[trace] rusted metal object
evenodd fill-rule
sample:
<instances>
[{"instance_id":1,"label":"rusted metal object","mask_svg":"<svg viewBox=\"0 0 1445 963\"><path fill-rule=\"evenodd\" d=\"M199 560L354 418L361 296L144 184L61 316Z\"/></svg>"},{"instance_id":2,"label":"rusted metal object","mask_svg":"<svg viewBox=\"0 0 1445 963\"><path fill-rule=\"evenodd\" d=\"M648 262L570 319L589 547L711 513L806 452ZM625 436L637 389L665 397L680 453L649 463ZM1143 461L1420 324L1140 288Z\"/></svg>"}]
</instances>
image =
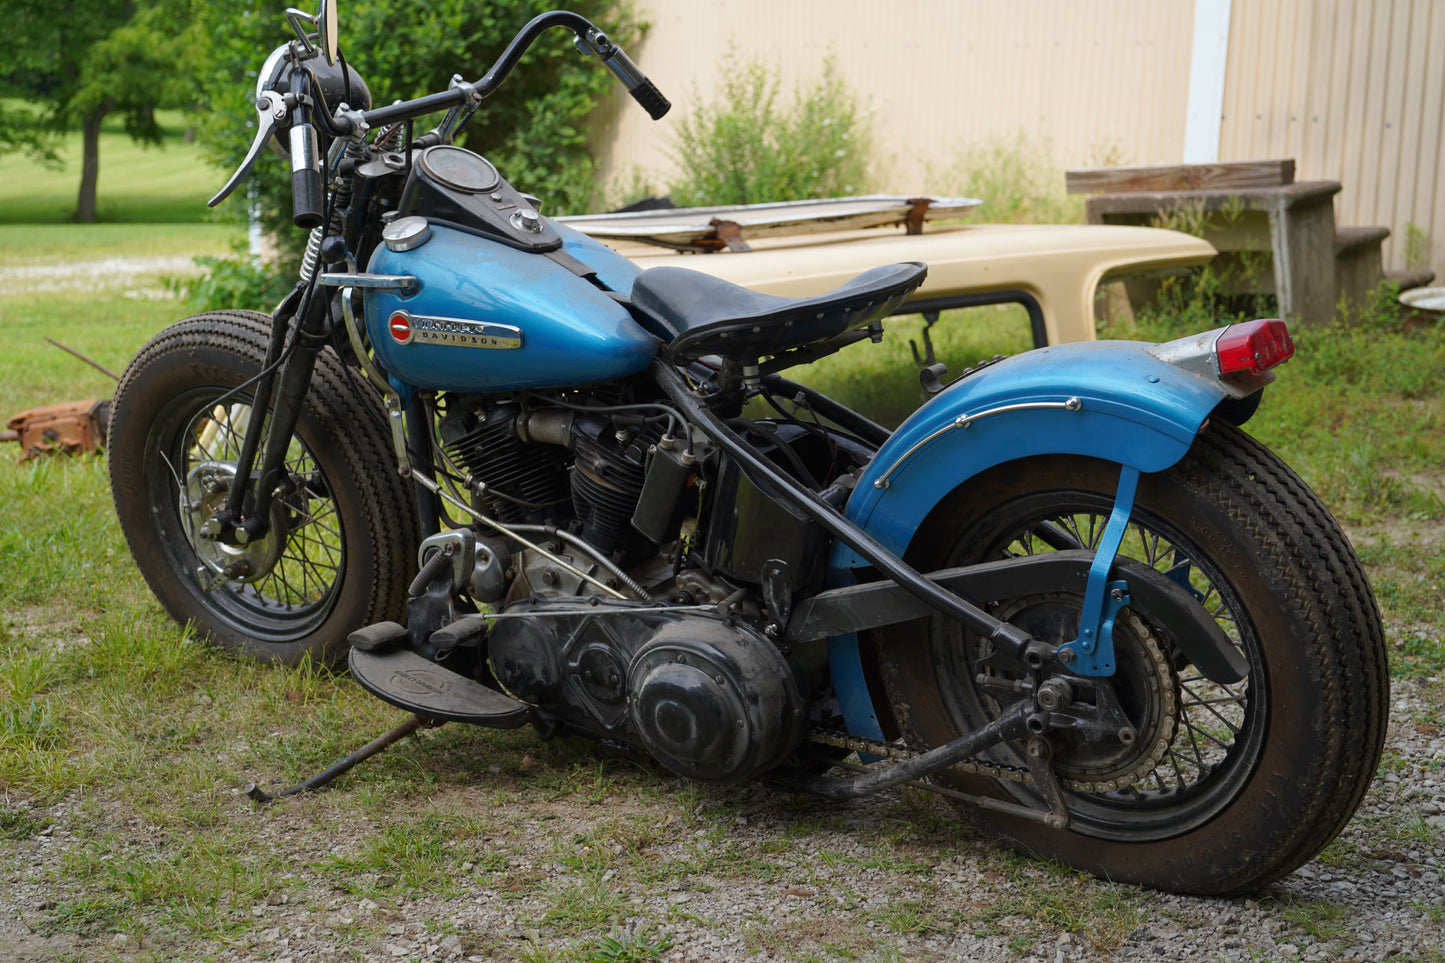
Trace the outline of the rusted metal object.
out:
<instances>
[{"instance_id":1,"label":"rusted metal object","mask_svg":"<svg viewBox=\"0 0 1445 963\"><path fill-rule=\"evenodd\" d=\"M110 401L90 399L56 404L27 410L13 416L6 424L7 431L0 432L0 442L15 441L22 445L21 462L49 453L74 454L101 450L105 445ZM47 336L44 340L119 382L119 376L87 356Z\"/></svg>"},{"instance_id":2,"label":"rusted metal object","mask_svg":"<svg viewBox=\"0 0 1445 963\"><path fill-rule=\"evenodd\" d=\"M110 401L91 399L45 406L24 411L10 418L6 425L7 431L0 434L0 441L18 441L22 447L21 462L49 453L72 454L99 450L104 448Z\"/></svg>"},{"instance_id":3,"label":"rusted metal object","mask_svg":"<svg viewBox=\"0 0 1445 963\"><path fill-rule=\"evenodd\" d=\"M740 253L749 251L752 249L743 238L740 225L735 221L714 217L708 222L714 229L719 240L728 247L731 251Z\"/></svg>"},{"instance_id":4,"label":"rusted metal object","mask_svg":"<svg viewBox=\"0 0 1445 963\"><path fill-rule=\"evenodd\" d=\"M906 234L910 236L921 235L928 211L934 199L930 197L915 197L908 200L910 209L904 219Z\"/></svg>"}]
</instances>

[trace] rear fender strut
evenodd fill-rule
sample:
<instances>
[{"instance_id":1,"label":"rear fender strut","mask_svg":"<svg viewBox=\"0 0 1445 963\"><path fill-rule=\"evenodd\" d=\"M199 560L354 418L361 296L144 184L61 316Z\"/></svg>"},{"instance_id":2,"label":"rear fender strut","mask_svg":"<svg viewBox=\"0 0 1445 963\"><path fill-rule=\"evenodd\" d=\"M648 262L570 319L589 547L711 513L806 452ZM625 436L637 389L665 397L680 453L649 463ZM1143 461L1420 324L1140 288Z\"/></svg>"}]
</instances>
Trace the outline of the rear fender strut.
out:
<instances>
[{"instance_id":1,"label":"rear fender strut","mask_svg":"<svg viewBox=\"0 0 1445 963\"><path fill-rule=\"evenodd\" d=\"M1109 575L1126 584L1130 609L1167 635L1169 642L1210 680L1224 685L1239 682L1247 672L1247 664L1227 635L1194 595L1167 575L1129 557L1116 557ZM1059 592L1085 595L1096 554L1085 550L1068 550L1016 558L926 573L925 578L978 604L1001 598ZM837 637L929 616L933 610L891 581L878 581L826 590L798 604L785 631L785 638L798 642Z\"/></svg>"},{"instance_id":2,"label":"rear fender strut","mask_svg":"<svg viewBox=\"0 0 1445 963\"><path fill-rule=\"evenodd\" d=\"M1088 676L1111 676L1115 669L1113 638L1113 626L1119 610L1129 602L1127 582L1121 581L1109 582L1108 576L1127 529L1132 512L1140 473L1138 469L1125 465L1121 469L1115 502L1091 564L1081 613L1078 638L1060 646L1059 659L1077 674Z\"/></svg>"}]
</instances>

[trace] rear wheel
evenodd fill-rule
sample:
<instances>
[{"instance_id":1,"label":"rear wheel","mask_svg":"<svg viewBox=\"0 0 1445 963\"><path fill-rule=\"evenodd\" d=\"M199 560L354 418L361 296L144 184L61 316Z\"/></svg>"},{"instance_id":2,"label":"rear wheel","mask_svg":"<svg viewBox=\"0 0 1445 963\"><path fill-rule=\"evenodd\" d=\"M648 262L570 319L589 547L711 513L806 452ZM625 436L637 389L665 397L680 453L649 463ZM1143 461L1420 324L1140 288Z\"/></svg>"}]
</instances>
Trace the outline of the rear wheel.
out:
<instances>
[{"instance_id":1,"label":"rear wheel","mask_svg":"<svg viewBox=\"0 0 1445 963\"><path fill-rule=\"evenodd\" d=\"M992 811L970 810L981 824L1022 848L1114 879L1181 891L1225 895L1255 890L1306 862L1345 826L1369 785L1381 753L1388 703L1388 680L1383 634L1374 600L1345 536L1315 495L1269 451L1233 427L1221 424L1202 434L1185 460L1167 472L1144 476L1121 554L1140 560L1190 589L1243 655L1250 671L1232 686L1208 681L1178 653L1166 624L1155 624L1148 612L1125 608L1114 629L1117 669L1108 686L1128 724L1121 736L1102 738L1052 732L1052 769L1060 784L1072 827L1062 832ZM1019 555L1096 546L1112 508L1119 467L1100 461L1050 456L1004 465L968 483L934 512L910 549L910 561L924 570ZM877 639L881 672L893 712L908 739L933 746L986 723L1017 702L1035 681L1030 671L949 620L933 619ZM1062 592L992 601L992 612L1055 645L1076 637L1082 598ZM955 787L1037 805L1032 785L948 773ZM989 761L1022 768L1030 763L1022 743L995 748ZM1061 665L1045 673L1068 678Z\"/></svg>"},{"instance_id":2,"label":"rear wheel","mask_svg":"<svg viewBox=\"0 0 1445 963\"><path fill-rule=\"evenodd\" d=\"M344 654L347 634L359 627L401 615L417 538L412 495L394 469L379 402L371 388L350 375L330 349L321 353L286 458L291 493L274 500L266 535L242 546L212 538L206 525L238 482L236 461L247 424L257 416L250 381L262 368L269 339L270 317L249 312L217 312L186 319L158 335L134 358L117 390L110 424L109 459L113 499L134 559L159 600L178 621L194 623L205 637L233 653L258 660L294 664L306 658L335 662Z\"/></svg>"}]
</instances>

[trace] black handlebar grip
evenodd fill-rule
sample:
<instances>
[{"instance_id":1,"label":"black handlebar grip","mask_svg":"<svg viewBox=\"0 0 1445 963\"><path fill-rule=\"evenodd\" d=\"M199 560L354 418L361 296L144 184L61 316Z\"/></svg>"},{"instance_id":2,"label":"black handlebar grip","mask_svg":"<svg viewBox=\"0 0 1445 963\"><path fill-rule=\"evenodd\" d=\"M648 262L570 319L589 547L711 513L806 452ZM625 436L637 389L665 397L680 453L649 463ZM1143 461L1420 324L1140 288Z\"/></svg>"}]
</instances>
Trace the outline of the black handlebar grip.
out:
<instances>
[{"instance_id":1,"label":"black handlebar grip","mask_svg":"<svg viewBox=\"0 0 1445 963\"><path fill-rule=\"evenodd\" d=\"M323 218L324 196L322 177L320 170L305 169L292 171L293 207L293 222L297 227L308 230L321 226Z\"/></svg>"},{"instance_id":2,"label":"black handlebar grip","mask_svg":"<svg viewBox=\"0 0 1445 963\"><path fill-rule=\"evenodd\" d=\"M320 160L315 129L310 124L294 123L290 133L290 146L292 173L293 205L293 224L303 229L310 230L322 225L325 197Z\"/></svg>"},{"instance_id":3,"label":"black handlebar grip","mask_svg":"<svg viewBox=\"0 0 1445 963\"><path fill-rule=\"evenodd\" d=\"M671 103L667 99L650 80L644 77L639 84L633 87L629 91L638 104L642 106L653 120L661 119L670 109Z\"/></svg>"}]
</instances>

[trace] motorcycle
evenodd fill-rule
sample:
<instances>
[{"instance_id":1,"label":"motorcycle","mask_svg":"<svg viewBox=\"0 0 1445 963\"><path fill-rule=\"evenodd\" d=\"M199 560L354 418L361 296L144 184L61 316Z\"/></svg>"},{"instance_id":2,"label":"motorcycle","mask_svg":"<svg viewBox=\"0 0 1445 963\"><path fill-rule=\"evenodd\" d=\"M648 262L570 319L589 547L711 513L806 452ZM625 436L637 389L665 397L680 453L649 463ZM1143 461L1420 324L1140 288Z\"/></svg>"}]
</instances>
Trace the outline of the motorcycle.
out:
<instances>
[{"instance_id":1,"label":"motorcycle","mask_svg":"<svg viewBox=\"0 0 1445 963\"><path fill-rule=\"evenodd\" d=\"M108 464L116 509L135 561L166 610L227 651L262 662L346 661L357 683L413 716L406 725L297 788L313 788L427 721L590 735L696 781L755 780L844 800L905 784L940 794L1007 844L1113 879L1193 894L1254 892L1313 858L1352 818L1380 759L1389 697L1379 611L1351 546L1323 504L1283 462L1241 430L1294 345L1277 319L1237 324L1167 343L1099 342L1053 345L968 370L892 431L781 373L870 337L924 280L923 263L884 265L814 298L770 297L676 266L645 270L552 218L455 137L544 31L563 27L657 119L670 105L615 42L575 12L548 12L527 23L481 79L380 108L337 48L336 6L324 0L317 15L287 11L295 36L269 54L256 82L256 139L217 204L273 141L291 157L295 225L311 232L299 282L272 314L221 310L186 319L158 334L131 362L113 400ZM445 110L437 127L417 135L414 119Z\"/></svg>"}]
</instances>

